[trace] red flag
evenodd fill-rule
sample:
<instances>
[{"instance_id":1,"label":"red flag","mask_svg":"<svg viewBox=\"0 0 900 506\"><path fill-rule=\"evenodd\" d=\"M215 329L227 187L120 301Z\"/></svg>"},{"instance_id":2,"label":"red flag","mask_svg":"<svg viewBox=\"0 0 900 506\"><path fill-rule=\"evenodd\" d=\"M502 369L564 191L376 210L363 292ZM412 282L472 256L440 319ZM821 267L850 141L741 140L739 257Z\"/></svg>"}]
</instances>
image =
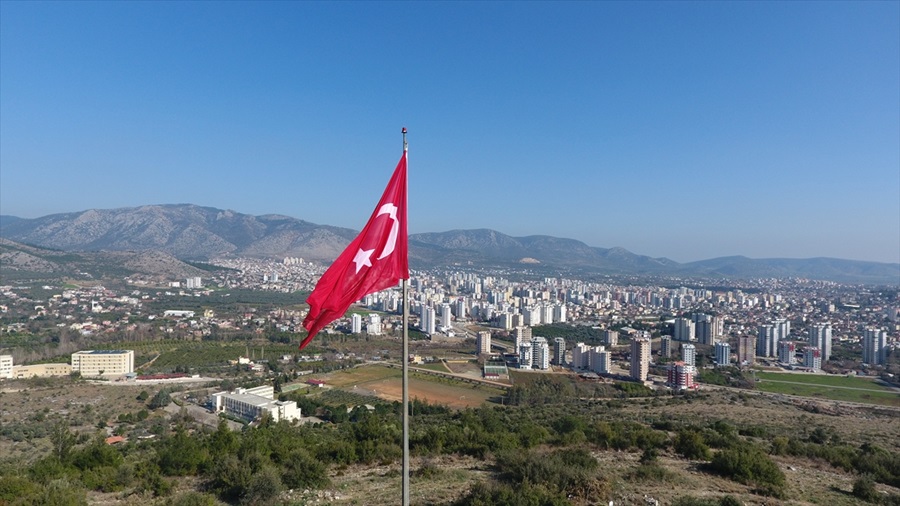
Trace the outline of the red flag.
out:
<instances>
[{"instance_id":1,"label":"red flag","mask_svg":"<svg viewBox=\"0 0 900 506\"><path fill-rule=\"evenodd\" d=\"M326 271L307 300L310 310L303 323L309 334L300 345L300 349L304 348L323 327L343 315L352 303L367 295L396 285L400 279L409 279L408 260L407 208L406 190L407 155L405 150L379 202L364 228Z\"/></svg>"}]
</instances>

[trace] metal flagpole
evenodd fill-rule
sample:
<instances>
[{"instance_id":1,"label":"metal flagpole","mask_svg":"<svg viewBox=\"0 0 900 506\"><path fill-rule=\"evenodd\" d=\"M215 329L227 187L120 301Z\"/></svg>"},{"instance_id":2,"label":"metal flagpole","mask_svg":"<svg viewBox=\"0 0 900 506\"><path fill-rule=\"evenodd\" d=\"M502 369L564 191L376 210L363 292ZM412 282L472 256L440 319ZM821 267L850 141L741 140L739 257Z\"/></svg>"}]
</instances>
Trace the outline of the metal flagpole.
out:
<instances>
[{"instance_id":1,"label":"metal flagpole","mask_svg":"<svg viewBox=\"0 0 900 506\"><path fill-rule=\"evenodd\" d=\"M408 337L409 304L408 295L408 279L402 279L403 314L402 321L402 346L403 350L402 361L402 434L403 443L402 472L402 506L410 506L410 487L409 438L408 373L409 354ZM404 126L402 130L404 155L407 155L408 148L406 136L407 130ZM408 157L407 159L407 179L408 177ZM406 190L403 195L407 195Z\"/></svg>"}]
</instances>

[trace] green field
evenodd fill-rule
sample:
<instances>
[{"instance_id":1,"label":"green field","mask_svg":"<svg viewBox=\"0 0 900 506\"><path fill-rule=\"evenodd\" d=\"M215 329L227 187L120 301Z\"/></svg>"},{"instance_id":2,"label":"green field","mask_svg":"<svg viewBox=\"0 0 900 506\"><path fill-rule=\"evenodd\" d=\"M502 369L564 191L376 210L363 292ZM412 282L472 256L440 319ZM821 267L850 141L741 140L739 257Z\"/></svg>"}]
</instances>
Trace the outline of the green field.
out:
<instances>
[{"instance_id":1,"label":"green field","mask_svg":"<svg viewBox=\"0 0 900 506\"><path fill-rule=\"evenodd\" d=\"M808 374L792 374L757 372L756 375L759 380L756 385L759 390L766 392L812 397L828 400L874 404L900 407L900 394L869 379L854 377L832 376Z\"/></svg>"}]
</instances>

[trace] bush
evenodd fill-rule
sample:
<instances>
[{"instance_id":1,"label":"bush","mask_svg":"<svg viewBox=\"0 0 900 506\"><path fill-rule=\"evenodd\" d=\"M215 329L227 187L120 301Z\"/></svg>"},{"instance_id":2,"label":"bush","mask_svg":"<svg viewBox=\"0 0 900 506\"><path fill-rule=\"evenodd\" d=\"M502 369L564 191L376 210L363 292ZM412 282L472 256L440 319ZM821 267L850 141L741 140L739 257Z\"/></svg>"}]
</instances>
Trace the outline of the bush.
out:
<instances>
[{"instance_id":1,"label":"bush","mask_svg":"<svg viewBox=\"0 0 900 506\"><path fill-rule=\"evenodd\" d=\"M775 463L761 450L754 446L745 445L726 449L716 453L708 467L715 472L741 483L757 485L763 494L778 497L783 497L785 482L785 476Z\"/></svg>"},{"instance_id":2,"label":"bush","mask_svg":"<svg viewBox=\"0 0 900 506\"><path fill-rule=\"evenodd\" d=\"M856 497L865 501L875 503L879 502L878 492L872 479L866 476L863 476L856 479L853 484L852 494Z\"/></svg>"},{"instance_id":3,"label":"bush","mask_svg":"<svg viewBox=\"0 0 900 506\"><path fill-rule=\"evenodd\" d=\"M710 449L705 443L702 435L694 430L682 429L676 436L674 443L674 448L677 453L688 459L695 460L709 460L710 456Z\"/></svg>"}]
</instances>

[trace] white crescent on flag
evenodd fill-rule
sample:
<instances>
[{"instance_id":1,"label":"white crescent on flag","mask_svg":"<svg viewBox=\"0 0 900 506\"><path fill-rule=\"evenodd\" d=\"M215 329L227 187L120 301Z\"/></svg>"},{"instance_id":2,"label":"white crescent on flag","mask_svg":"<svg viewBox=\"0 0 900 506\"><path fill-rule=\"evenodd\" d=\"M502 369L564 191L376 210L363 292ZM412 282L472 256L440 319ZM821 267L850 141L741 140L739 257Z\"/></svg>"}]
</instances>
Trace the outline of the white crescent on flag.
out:
<instances>
[{"instance_id":1,"label":"white crescent on flag","mask_svg":"<svg viewBox=\"0 0 900 506\"><path fill-rule=\"evenodd\" d=\"M379 216L387 213L392 221L392 225L387 240L381 253L376 259L380 260L390 255L394 251L397 239L399 228L399 220L396 215L398 209L393 203L387 203L382 206L376 216Z\"/></svg>"}]
</instances>

